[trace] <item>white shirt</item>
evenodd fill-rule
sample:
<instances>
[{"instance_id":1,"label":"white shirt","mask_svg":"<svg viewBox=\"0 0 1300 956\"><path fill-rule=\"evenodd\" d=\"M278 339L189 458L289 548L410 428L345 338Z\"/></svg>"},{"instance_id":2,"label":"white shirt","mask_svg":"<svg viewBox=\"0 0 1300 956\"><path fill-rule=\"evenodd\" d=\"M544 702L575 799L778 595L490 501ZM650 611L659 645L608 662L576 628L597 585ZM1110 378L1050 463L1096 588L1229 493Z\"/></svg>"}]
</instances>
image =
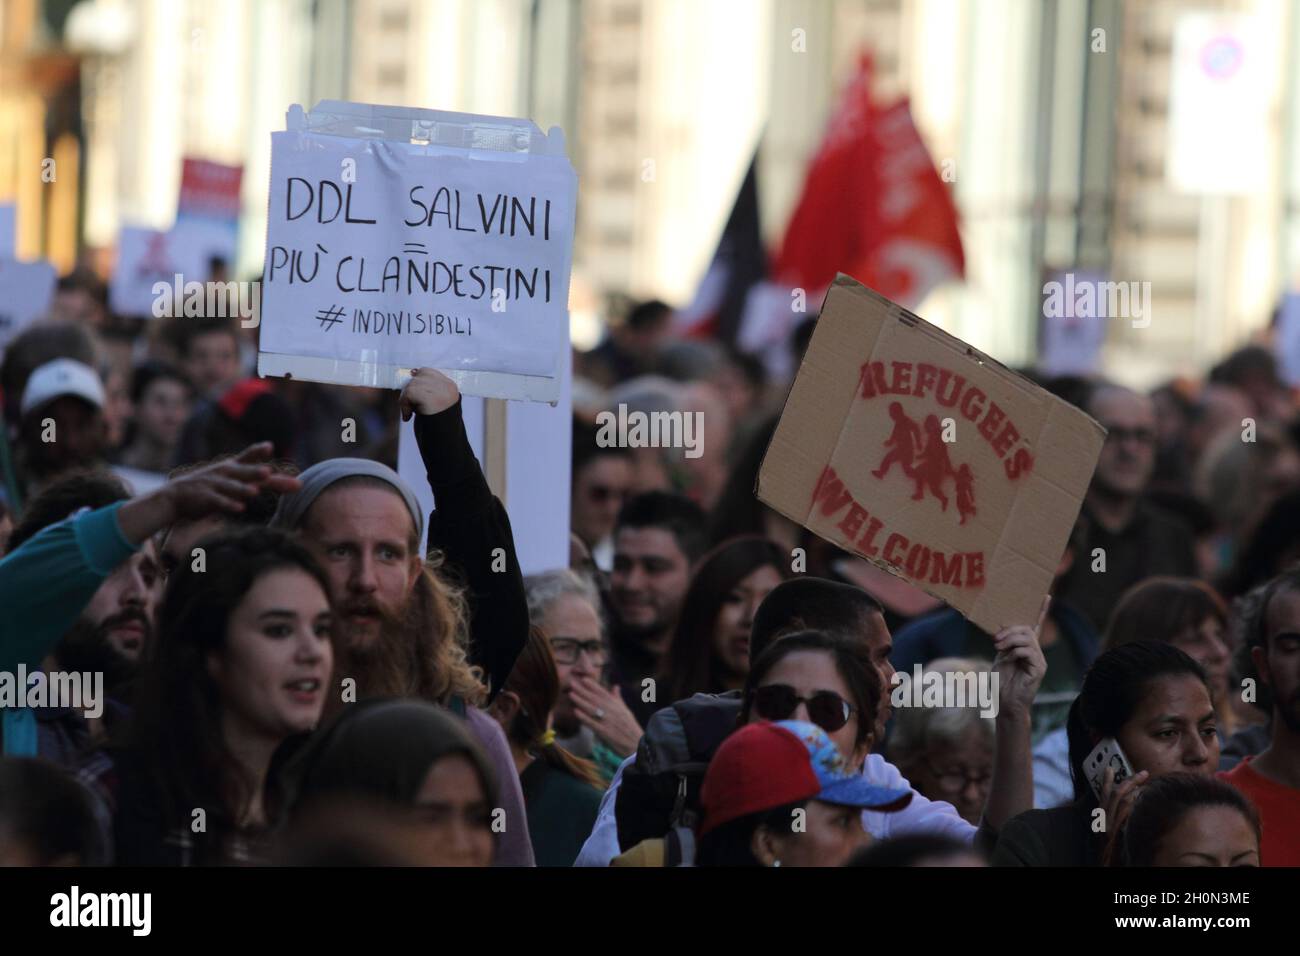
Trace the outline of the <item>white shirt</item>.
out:
<instances>
[{"instance_id":1,"label":"white shirt","mask_svg":"<svg viewBox=\"0 0 1300 956\"><path fill-rule=\"evenodd\" d=\"M913 797L905 809L892 812L864 810L862 816L864 828L876 839L919 833L945 835L969 844L974 840L977 828L962 818L951 803L930 800L915 790L896 767L878 755L870 754L864 763L862 774L873 786L911 790ZM622 852L618 842L615 802L624 770L636 760L633 754L621 764L602 799L597 820L574 865L604 867Z\"/></svg>"}]
</instances>

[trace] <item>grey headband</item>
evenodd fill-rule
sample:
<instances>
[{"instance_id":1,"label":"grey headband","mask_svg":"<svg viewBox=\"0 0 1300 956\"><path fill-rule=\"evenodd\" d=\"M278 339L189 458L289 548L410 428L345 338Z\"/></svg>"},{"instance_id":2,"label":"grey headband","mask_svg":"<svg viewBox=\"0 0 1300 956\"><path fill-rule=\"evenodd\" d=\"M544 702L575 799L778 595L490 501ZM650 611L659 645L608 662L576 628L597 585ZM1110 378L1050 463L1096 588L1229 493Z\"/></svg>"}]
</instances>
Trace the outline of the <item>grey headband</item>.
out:
<instances>
[{"instance_id":1,"label":"grey headband","mask_svg":"<svg viewBox=\"0 0 1300 956\"><path fill-rule=\"evenodd\" d=\"M414 523L418 539L424 541L424 519L419 503L414 493L398 474L385 465L368 459L352 458L333 458L316 464L302 472L298 477L303 485L299 491L281 496L277 509L271 521L271 526L291 530L298 528L309 508L326 489L341 480L356 477L376 478L388 484L403 498Z\"/></svg>"}]
</instances>

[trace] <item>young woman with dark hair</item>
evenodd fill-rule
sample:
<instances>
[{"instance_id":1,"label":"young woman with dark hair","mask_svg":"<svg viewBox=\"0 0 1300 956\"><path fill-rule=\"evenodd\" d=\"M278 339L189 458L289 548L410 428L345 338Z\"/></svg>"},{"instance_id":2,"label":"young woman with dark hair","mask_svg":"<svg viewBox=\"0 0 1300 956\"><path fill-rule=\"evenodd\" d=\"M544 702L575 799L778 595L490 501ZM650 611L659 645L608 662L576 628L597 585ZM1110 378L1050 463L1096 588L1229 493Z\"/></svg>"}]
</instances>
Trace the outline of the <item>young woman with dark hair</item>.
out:
<instances>
[{"instance_id":1,"label":"young woman with dark hair","mask_svg":"<svg viewBox=\"0 0 1300 956\"><path fill-rule=\"evenodd\" d=\"M1260 865L1261 826L1258 814L1248 799L1237 789L1221 780L1188 773L1177 773L1160 777L1147 784L1123 828L1115 833L1117 848L1112 855L1113 862L1128 866L1239 866L1256 867Z\"/></svg>"},{"instance_id":2,"label":"young woman with dark hair","mask_svg":"<svg viewBox=\"0 0 1300 956\"><path fill-rule=\"evenodd\" d=\"M862 822L862 809L899 809L910 800L911 793L870 786L860 772L875 740L876 716L882 693L879 676L865 648L849 639L818 631L799 631L777 639L754 661L746 680L739 723L744 727L725 741L710 762L701 793L702 815L696 864L703 866L841 865L869 840ZM833 749L821 748L823 758L833 753L838 773L872 792L868 801L837 803L819 797L819 787L801 791L792 784L802 776L793 757L779 758L788 748L753 731L768 721L785 728L812 727ZM802 813L804 839L795 841L794 815Z\"/></svg>"},{"instance_id":3,"label":"young woman with dark hair","mask_svg":"<svg viewBox=\"0 0 1300 956\"><path fill-rule=\"evenodd\" d=\"M849 639L821 631L800 631L780 638L766 649L753 664L744 689L739 723L743 725L758 720L793 720L810 722L822 728L839 749L850 772L859 772L875 741L876 717L883 691L878 672L864 646Z\"/></svg>"},{"instance_id":4,"label":"young woman with dark hair","mask_svg":"<svg viewBox=\"0 0 1300 956\"><path fill-rule=\"evenodd\" d=\"M1141 640L1116 647L1100 655L1086 674L1080 693L1072 705L1067 726L1069 757L1075 802L1066 806L1022 813L1003 826L993 857L994 865L1065 866L1102 864L1106 833L1122 826L1140 789L1152 778L1183 771L1211 778L1217 769L1219 746L1211 689L1203 667L1172 644ZM1134 774L1115 784L1113 770L1106 769L1100 802L1095 798L1084 770L1085 759L1098 744L1109 738L1118 744ZM1093 829L1098 819L1104 819L1104 830Z\"/></svg>"},{"instance_id":5,"label":"young woman with dark hair","mask_svg":"<svg viewBox=\"0 0 1300 956\"><path fill-rule=\"evenodd\" d=\"M223 533L201 540L202 560L183 564L171 578L158 617L157 638L145 661L126 737L91 756L80 776L100 796L111 819L117 864L180 865L255 862L265 857L265 841L278 796L270 771L274 752L287 738L313 730L321 718L334 658L328 579L305 547L284 532L259 528Z\"/></svg>"},{"instance_id":6,"label":"young woman with dark hair","mask_svg":"<svg viewBox=\"0 0 1300 956\"><path fill-rule=\"evenodd\" d=\"M505 731L520 776L535 859L539 866L572 866L597 817L604 783L595 765L558 746L550 719L559 697L559 679L548 637L535 625L500 694L489 708Z\"/></svg>"},{"instance_id":7,"label":"young woman with dark hair","mask_svg":"<svg viewBox=\"0 0 1300 956\"><path fill-rule=\"evenodd\" d=\"M789 576L787 554L771 540L755 536L742 536L721 544L702 559L692 579L659 677L657 700L662 707L697 693L721 693L742 688L749 668L751 629L755 612L769 592Z\"/></svg>"}]
</instances>

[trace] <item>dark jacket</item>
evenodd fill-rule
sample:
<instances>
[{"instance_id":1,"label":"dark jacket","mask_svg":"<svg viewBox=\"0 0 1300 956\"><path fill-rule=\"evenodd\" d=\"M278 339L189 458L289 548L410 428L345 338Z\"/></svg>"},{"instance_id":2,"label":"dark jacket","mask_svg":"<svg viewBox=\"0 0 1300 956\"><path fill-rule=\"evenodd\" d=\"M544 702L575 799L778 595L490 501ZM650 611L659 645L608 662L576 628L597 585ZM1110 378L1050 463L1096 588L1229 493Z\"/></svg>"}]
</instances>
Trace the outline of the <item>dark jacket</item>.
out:
<instances>
[{"instance_id":1,"label":"dark jacket","mask_svg":"<svg viewBox=\"0 0 1300 956\"><path fill-rule=\"evenodd\" d=\"M492 494L467 438L460 402L439 414L415 417L415 433L436 506L429 518L427 550L441 552L444 558L443 570L465 587L470 616L470 663L482 668L490 700L504 684L528 638L529 620L526 596L508 514L499 500Z\"/></svg>"},{"instance_id":2,"label":"dark jacket","mask_svg":"<svg viewBox=\"0 0 1300 956\"><path fill-rule=\"evenodd\" d=\"M596 821L603 792L595 787L549 764L543 758L536 758L524 768L520 775L530 836L537 866L571 867Z\"/></svg>"},{"instance_id":3,"label":"dark jacket","mask_svg":"<svg viewBox=\"0 0 1300 956\"><path fill-rule=\"evenodd\" d=\"M194 813L183 819L169 818L162 808L155 782L154 759L127 747L95 750L77 770L78 779L95 795L94 808L101 837L108 849L107 858L117 866L186 866L253 865L269 861L269 831L237 831L222 827L215 813L205 807L201 817Z\"/></svg>"},{"instance_id":4,"label":"dark jacket","mask_svg":"<svg viewBox=\"0 0 1300 956\"><path fill-rule=\"evenodd\" d=\"M1179 519L1144 502L1140 502L1132 521L1118 532L1112 532L1097 521L1086 502L1080 512L1087 526L1086 541L1076 554L1071 568L1059 583L1055 593L1072 604L1088 617L1099 633L1104 631L1114 608L1128 588L1146 578L1159 575L1193 577L1198 575L1194 540L1186 525ZM1094 553L1098 548L1105 557L1105 573L1093 572Z\"/></svg>"},{"instance_id":5,"label":"dark jacket","mask_svg":"<svg viewBox=\"0 0 1300 956\"><path fill-rule=\"evenodd\" d=\"M1093 815L1096 805L1090 799L1065 806L1042 810L1029 810L1015 817L1004 825L1000 832L992 857L993 866L1101 866L1106 834L1093 831Z\"/></svg>"},{"instance_id":6,"label":"dark jacket","mask_svg":"<svg viewBox=\"0 0 1300 956\"><path fill-rule=\"evenodd\" d=\"M37 726L38 756L74 771L98 744L91 738L89 721L78 711L71 708L40 708L35 711ZM110 698L105 698L101 718L106 735L112 735L126 724L130 711L125 705Z\"/></svg>"}]
</instances>

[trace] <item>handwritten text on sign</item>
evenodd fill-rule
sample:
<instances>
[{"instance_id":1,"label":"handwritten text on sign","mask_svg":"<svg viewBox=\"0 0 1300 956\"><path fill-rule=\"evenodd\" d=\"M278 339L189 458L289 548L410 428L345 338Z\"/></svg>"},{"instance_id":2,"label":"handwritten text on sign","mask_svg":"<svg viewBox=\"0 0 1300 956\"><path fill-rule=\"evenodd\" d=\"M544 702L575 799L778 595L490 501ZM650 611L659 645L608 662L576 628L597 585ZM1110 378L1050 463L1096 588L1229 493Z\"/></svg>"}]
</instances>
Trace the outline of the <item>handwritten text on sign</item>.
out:
<instances>
[{"instance_id":1,"label":"handwritten text on sign","mask_svg":"<svg viewBox=\"0 0 1300 956\"><path fill-rule=\"evenodd\" d=\"M567 304L576 196L576 177L566 159L556 156L501 154L501 158L468 157L466 151L294 132L273 133L268 240L264 271L262 351L407 367L420 366L554 377L567 342Z\"/></svg>"}]
</instances>

